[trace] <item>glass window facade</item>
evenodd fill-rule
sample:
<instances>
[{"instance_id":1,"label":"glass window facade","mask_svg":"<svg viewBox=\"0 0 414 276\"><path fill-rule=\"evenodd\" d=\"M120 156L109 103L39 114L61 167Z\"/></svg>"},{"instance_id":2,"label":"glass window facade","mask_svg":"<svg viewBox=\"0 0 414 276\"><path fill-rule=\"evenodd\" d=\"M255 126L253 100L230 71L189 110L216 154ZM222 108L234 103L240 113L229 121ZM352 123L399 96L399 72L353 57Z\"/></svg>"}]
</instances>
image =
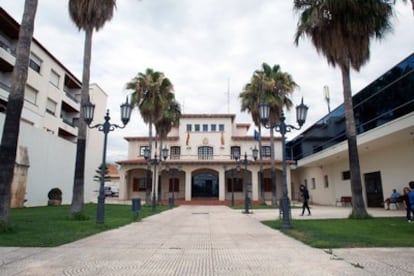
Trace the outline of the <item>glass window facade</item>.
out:
<instances>
[{"instance_id":1,"label":"glass window facade","mask_svg":"<svg viewBox=\"0 0 414 276\"><path fill-rule=\"evenodd\" d=\"M414 111L414 53L407 58L392 68L358 93L353 96L353 101L354 111L357 133L360 134L375 128L405 115ZM313 125L296 138L287 143L287 154L290 159L297 160L313 154L346 140L345 129L345 122L344 105L342 104L334 110Z\"/></svg>"}]
</instances>

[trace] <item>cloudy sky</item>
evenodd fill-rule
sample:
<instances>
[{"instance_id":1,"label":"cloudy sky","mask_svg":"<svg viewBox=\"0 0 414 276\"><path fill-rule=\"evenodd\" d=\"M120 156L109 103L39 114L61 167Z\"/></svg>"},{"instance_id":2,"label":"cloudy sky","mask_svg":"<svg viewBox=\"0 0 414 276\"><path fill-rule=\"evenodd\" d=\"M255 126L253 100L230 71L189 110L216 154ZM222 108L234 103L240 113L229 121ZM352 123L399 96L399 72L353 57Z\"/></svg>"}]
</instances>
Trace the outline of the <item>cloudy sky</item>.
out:
<instances>
[{"instance_id":1,"label":"cloudy sky","mask_svg":"<svg viewBox=\"0 0 414 276\"><path fill-rule=\"evenodd\" d=\"M323 86L329 86L331 98L331 110L342 103L342 88L340 71L327 65L326 61L318 55L308 40L302 40L297 48L293 41L298 16L292 10L292 1L280 0L118 0L114 17L99 32L94 33L91 72L91 83L98 83L108 95L108 103L113 123L119 123L119 105L124 101L126 93L125 84L138 73L150 68L163 72L172 81L176 95L184 113L235 113L237 122L251 122L249 114L241 113L238 95L253 73L264 61L271 65L279 64L282 70L291 74L300 87L293 95L293 100L297 105L302 97L310 108L305 129L327 113L327 106L323 96ZM80 32L70 20L67 7L69 1L39 0L34 33L35 38L81 80L84 32ZM393 22L394 30L381 42L372 42L370 62L358 73L352 72L352 91L356 93L391 67L413 52L412 32L414 20L411 7L398 1L395 18ZM108 160L113 161L127 158L127 144L123 136L146 136L148 131L136 109L127 129L111 132L109 137ZM0 5L20 23L25 0L0 0ZM287 123L295 123L295 113L287 113ZM291 132L290 139L298 134Z\"/></svg>"}]
</instances>

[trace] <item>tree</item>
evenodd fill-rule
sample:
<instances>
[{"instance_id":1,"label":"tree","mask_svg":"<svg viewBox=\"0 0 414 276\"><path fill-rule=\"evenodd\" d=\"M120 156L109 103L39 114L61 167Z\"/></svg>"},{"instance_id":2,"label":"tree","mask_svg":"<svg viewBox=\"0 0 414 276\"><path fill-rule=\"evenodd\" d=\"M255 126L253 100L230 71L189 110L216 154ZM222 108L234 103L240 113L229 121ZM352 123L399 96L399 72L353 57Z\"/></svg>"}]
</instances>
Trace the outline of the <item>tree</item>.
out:
<instances>
[{"instance_id":1,"label":"tree","mask_svg":"<svg viewBox=\"0 0 414 276\"><path fill-rule=\"evenodd\" d=\"M116 6L116 0L69 0L69 13L72 20L80 31L82 28L85 32L84 50L82 79L81 98L80 105L83 106L88 102L89 94L90 71L92 44L92 36L94 30L98 31L106 22L111 20ZM75 167L74 178L73 193L71 207L71 212L72 214L80 212L82 210L84 201L84 175L85 165L86 143L86 138L87 126L84 120L79 120ZM80 117L83 118L83 111L81 108Z\"/></svg>"},{"instance_id":2,"label":"tree","mask_svg":"<svg viewBox=\"0 0 414 276\"><path fill-rule=\"evenodd\" d=\"M11 89L8 99L6 114L0 148L0 223L8 224L11 200L11 188L13 177L19 133L21 115L24 102L24 94L28 73L28 69L30 52L30 48L34 30L34 24L38 1L36 0L26 0L25 2L23 15L18 38L16 53L16 59L12 74Z\"/></svg>"},{"instance_id":3,"label":"tree","mask_svg":"<svg viewBox=\"0 0 414 276\"><path fill-rule=\"evenodd\" d=\"M387 32L391 30L390 19L393 14L393 10L391 4L384 0L294 0L294 10L300 13L294 44L298 45L300 37L309 37L318 53L322 54L333 67L338 66L341 70L346 123L346 131L351 179L352 201L352 216L364 218L368 215L366 210L362 193L362 189L355 122L352 99L350 73L351 67L357 71L370 59L370 42L372 38L382 39Z\"/></svg>"},{"instance_id":4,"label":"tree","mask_svg":"<svg viewBox=\"0 0 414 276\"><path fill-rule=\"evenodd\" d=\"M279 65L270 66L266 63L263 63L261 69L255 71L249 84L245 85L245 90L240 95L242 102L242 111L247 110L252 114L252 118L256 125L259 124L259 135L261 135L260 119L258 114L259 104L263 101L269 103L271 112L270 124L273 125L279 121L281 112L285 106L288 110L292 106L292 102L288 96L293 92L297 85L289 74L285 72L282 72ZM274 150L274 130L270 128L271 146L272 194L272 205L276 205L276 174ZM261 142L258 143L261 150Z\"/></svg>"},{"instance_id":5,"label":"tree","mask_svg":"<svg viewBox=\"0 0 414 276\"><path fill-rule=\"evenodd\" d=\"M147 68L144 74L140 72L130 81L126 84L126 88L133 91L131 97L131 103L137 106L143 119L144 123L148 124L149 128L149 149L152 154L152 145L153 141L152 128L162 117L162 112L168 101L166 96L173 92L173 86L171 82L162 72L154 71L153 69ZM146 203L149 202L149 185L147 185L146 198ZM147 180L149 180L149 169L147 169ZM157 141L155 138L155 150L157 150ZM155 191L155 185L153 185L153 194ZM157 179L155 175L153 179Z\"/></svg>"}]
</instances>

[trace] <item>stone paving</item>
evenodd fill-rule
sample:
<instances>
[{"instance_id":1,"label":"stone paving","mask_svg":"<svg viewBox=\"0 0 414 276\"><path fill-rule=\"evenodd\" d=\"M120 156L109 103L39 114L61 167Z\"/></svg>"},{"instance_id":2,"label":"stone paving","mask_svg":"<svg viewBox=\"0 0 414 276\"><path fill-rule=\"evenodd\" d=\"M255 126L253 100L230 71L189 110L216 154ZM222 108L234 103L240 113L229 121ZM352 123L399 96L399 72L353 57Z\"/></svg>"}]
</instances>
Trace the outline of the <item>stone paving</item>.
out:
<instances>
[{"instance_id":1,"label":"stone paving","mask_svg":"<svg viewBox=\"0 0 414 276\"><path fill-rule=\"evenodd\" d=\"M272 210L255 210L253 214L242 214L240 210L233 210L224 206L182 206L117 229L105 232L62 246L51 248L24 248L0 247L0 275L157 275L414 275L414 248L389 248L341 249L330 252L312 248L286 236L261 224L258 220L273 219L279 214ZM323 217L343 217L350 213L348 208L312 207L312 217L299 217L300 210L292 209L292 218L305 219ZM382 210L383 215L403 216L401 211L386 212Z\"/></svg>"}]
</instances>

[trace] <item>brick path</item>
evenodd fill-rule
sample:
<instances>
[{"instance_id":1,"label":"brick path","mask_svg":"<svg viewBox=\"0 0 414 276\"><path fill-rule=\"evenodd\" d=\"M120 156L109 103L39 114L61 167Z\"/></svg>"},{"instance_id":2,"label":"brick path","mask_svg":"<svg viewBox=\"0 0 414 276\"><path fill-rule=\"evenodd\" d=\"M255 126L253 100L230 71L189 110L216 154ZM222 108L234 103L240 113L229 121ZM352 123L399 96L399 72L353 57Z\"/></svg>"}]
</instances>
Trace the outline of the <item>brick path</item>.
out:
<instances>
[{"instance_id":1,"label":"brick path","mask_svg":"<svg viewBox=\"0 0 414 276\"><path fill-rule=\"evenodd\" d=\"M224 206L182 206L145 219L138 223L134 223L118 229L105 232L63 246L52 248L0 248L0 275L192 275L372 275L412 275L408 273L414 270L413 259L414 249L385 249L390 251L381 252L382 249L366 249L334 250L333 254L328 254L322 250L309 247L261 224L257 218L267 213L269 217L274 215L275 210L265 210L252 215L242 214L240 210L233 210ZM400 261L394 264L383 261L386 256L400 256Z\"/></svg>"}]
</instances>

